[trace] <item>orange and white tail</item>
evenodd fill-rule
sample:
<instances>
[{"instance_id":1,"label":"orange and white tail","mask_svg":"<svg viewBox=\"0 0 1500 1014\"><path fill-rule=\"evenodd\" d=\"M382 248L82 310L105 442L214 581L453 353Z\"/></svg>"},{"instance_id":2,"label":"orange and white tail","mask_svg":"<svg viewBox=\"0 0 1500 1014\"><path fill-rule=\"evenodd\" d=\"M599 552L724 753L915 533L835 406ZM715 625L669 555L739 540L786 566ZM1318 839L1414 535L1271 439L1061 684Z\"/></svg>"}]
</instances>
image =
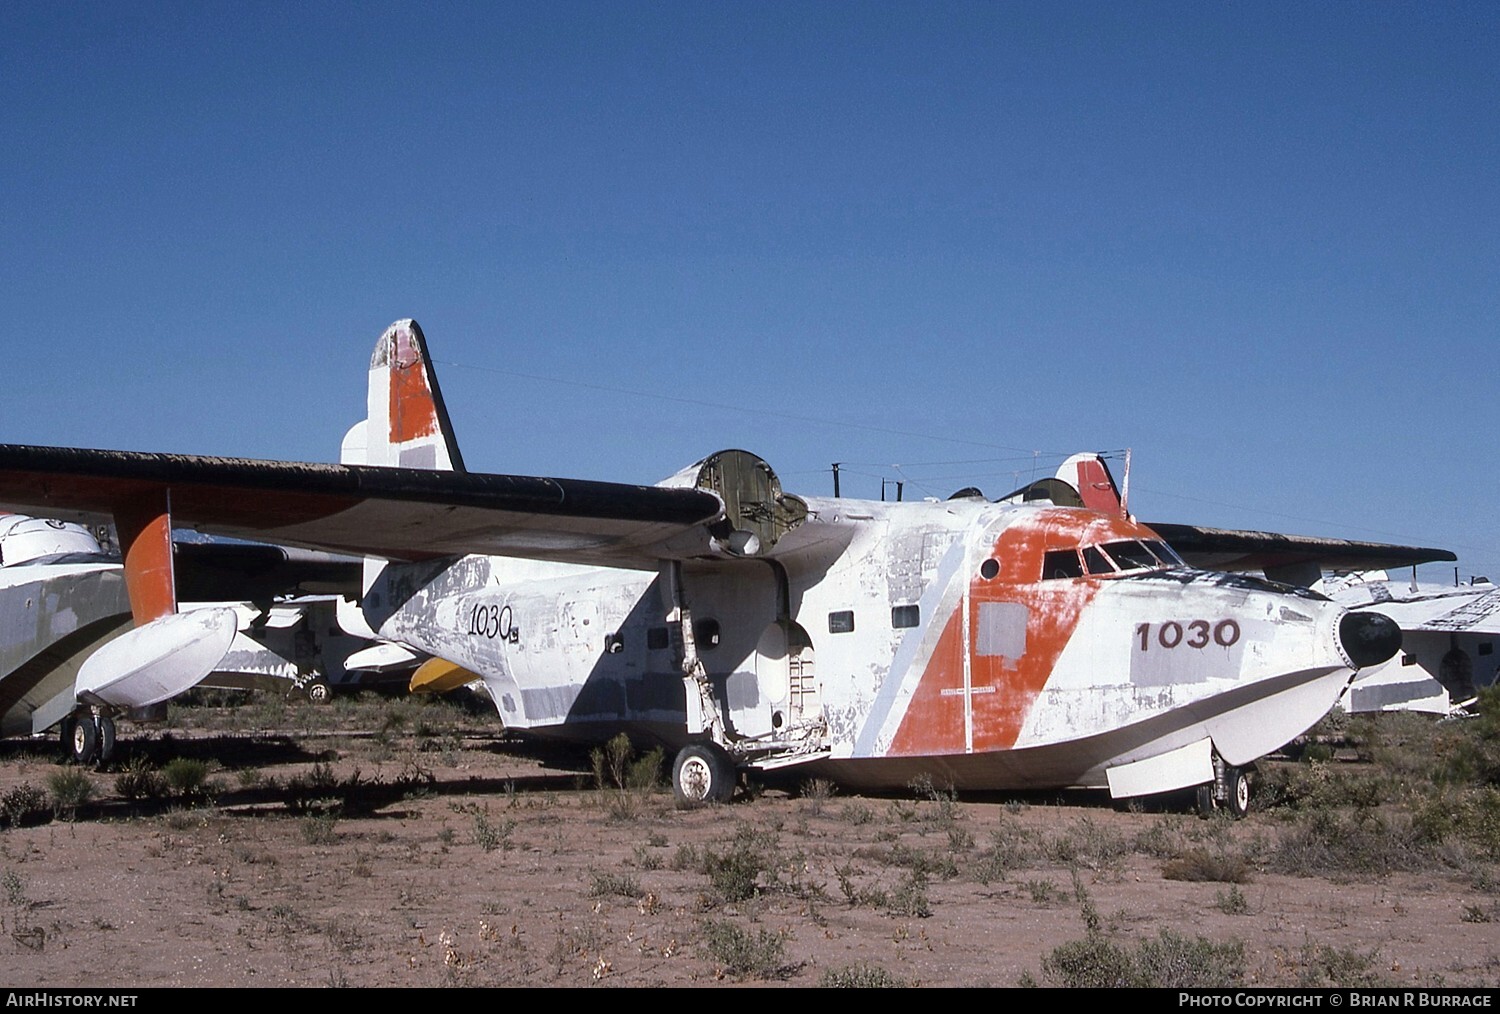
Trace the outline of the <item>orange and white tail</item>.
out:
<instances>
[{"instance_id":1,"label":"orange and white tail","mask_svg":"<svg viewBox=\"0 0 1500 1014\"><path fill-rule=\"evenodd\" d=\"M1055 477L1076 489L1085 507L1111 514L1121 514L1125 513L1124 500L1102 455L1087 452L1070 456L1058 470Z\"/></svg>"},{"instance_id":2,"label":"orange and white tail","mask_svg":"<svg viewBox=\"0 0 1500 1014\"><path fill-rule=\"evenodd\" d=\"M414 320L406 319L393 323L379 338L371 359L368 387L367 419L355 425L344 438L340 458L343 463L460 472L465 470L420 327Z\"/></svg>"},{"instance_id":3,"label":"orange and white tail","mask_svg":"<svg viewBox=\"0 0 1500 1014\"><path fill-rule=\"evenodd\" d=\"M421 328L413 319L394 322L378 339L371 359L368 379L367 418L355 424L344 437L339 456L342 464L413 468L440 471L465 471ZM340 601L337 620L347 633L377 639L357 606ZM386 565L383 560L367 556L364 566L363 590L368 592Z\"/></svg>"}]
</instances>

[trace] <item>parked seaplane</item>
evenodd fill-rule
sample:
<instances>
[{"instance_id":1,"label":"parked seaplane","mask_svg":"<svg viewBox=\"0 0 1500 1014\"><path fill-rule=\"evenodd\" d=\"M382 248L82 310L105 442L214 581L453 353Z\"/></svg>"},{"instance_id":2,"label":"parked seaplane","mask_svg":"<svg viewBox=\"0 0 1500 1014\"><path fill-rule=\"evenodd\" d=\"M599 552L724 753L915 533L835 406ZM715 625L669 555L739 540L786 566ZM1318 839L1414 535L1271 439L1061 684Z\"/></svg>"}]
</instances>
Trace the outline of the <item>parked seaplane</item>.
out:
<instances>
[{"instance_id":1,"label":"parked seaplane","mask_svg":"<svg viewBox=\"0 0 1500 1014\"><path fill-rule=\"evenodd\" d=\"M210 615L223 621L222 651L215 658L188 652L182 640L170 641L167 653L176 659L196 659L197 671L162 680L160 672L145 672L140 679L122 681L119 667L109 665L113 642L132 628L132 612L121 558L101 541L100 528L49 518L0 513L0 736L30 736L56 728L66 749L79 763L110 759L116 744L116 716L128 712L137 717L197 682L219 687L304 688L311 694L344 672L343 656L369 642L342 634L334 622L336 604L359 591L359 563L319 553L248 543L174 543L171 555L174 590L186 601L200 605L173 622L200 626ZM232 595L244 601L204 603Z\"/></svg>"},{"instance_id":2,"label":"parked seaplane","mask_svg":"<svg viewBox=\"0 0 1500 1014\"><path fill-rule=\"evenodd\" d=\"M598 740L623 732L674 750L673 791L684 802L727 800L741 771L796 768L854 787L901 787L920 774L958 789L1105 787L1117 798L1199 787L1200 799L1242 811L1248 801L1247 766L1310 727L1330 709L1358 669L1388 660L1401 645L1397 626L1378 612L1348 612L1319 595L1247 577L1190 569L1155 532L1122 513L1056 505L1055 499L876 502L787 494L768 463L741 449L718 452L651 487L466 471L419 327L407 319L381 335L370 364L367 418L345 436L341 465L0 445L0 502L33 509L110 512L118 525L136 628L118 641L141 650L109 663L128 675L190 643L171 588L170 526L367 556L363 610L371 632L483 677L506 727L551 736Z\"/></svg>"},{"instance_id":3,"label":"parked seaplane","mask_svg":"<svg viewBox=\"0 0 1500 1014\"><path fill-rule=\"evenodd\" d=\"M1500 675L1500 655L1494 650L1500 639L1500 591L1488 579L1478 578L1467 584L1418 583L1416 579L1393 580L1383 571L1347 574L1327 580L1321 590L1346 608L1376 607L1402 627L1403 643L1399 655L1361 675L1339 704L1350 713L1405 710L1445 715L1463 711L1476 703L1479 690L1493 686Z\"/></svg>"}]
</instances>

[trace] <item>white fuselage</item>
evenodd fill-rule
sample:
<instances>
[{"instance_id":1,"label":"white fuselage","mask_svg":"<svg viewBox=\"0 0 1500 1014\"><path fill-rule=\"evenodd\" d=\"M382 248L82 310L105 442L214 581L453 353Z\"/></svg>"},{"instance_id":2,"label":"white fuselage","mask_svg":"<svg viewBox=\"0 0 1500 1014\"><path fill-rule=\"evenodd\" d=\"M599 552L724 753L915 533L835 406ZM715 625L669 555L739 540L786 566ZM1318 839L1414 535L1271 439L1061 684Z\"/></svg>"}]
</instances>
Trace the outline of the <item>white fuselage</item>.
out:
<instances>
[{"instance_id":1,"label":"white fuselage","mask_svg":"<svg viewBox=\"0 0 1500 1014\"><path fill-rule=\"evenodd\" d=\"M652 572L475 556L387 567L366 610L380 635L411 644L482 675L509 727L585 738L608 735L623 727L675 747L691 737L684 662L699 658L723 718L722 738L736 755L753 763L758 751L799 746L804 757L851 784L899 785L923 770L957 786L1103 785L1107 770L1208 741L1232 764L1245 764L1305 730L1332 706L1352 672L1335 635L1343 610L1318 596L1163 562L1118 572L1074 554L1098 546L1137 546L1156 537L1134 522L1085 510L967 500L909 503L809 499L809 520L783 538L774 559L684 564ZM1059 562L1080 572L1043 576Z\"/></svg>"}]
</instances>

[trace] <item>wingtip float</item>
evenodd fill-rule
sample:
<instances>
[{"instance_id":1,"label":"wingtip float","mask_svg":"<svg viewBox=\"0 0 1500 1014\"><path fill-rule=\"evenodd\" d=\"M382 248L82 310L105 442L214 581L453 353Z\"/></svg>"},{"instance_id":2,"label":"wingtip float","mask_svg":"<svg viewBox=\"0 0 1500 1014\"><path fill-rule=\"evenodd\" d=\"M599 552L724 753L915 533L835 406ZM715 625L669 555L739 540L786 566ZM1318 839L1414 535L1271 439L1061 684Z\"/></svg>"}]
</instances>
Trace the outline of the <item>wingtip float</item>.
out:
<instances>
[{"instance_id":1,"label":"wingtip float","mask_svg":"<svg viewBox=\"0 0 1500 1014\"><path fill-rule=\"evenodd\" d=\"M0 503L129 513L170 503L171 523L224 534L368 555L363 612L373 632L482 678L507 727L550 736L600 740L622 732L675 750L674 792L689 803L726 798L741 771L796 767L858 787L901 787L920 774L956 788L1106 787L1121 798L1201 786L1206 803L1237 808L1248 764L1307 729L1331 708L1359 666L1384 661L1400 642L1374 613L1356 619L1321 596L1259 580L1191 569L1155 532L1117 510L1059 506L1051 499L887 503L788 495L767 462L743 451L721 452L653 487L465 472L420 329L404 320L383 333L371 362L367 419L349 431L340 466L0 446ZM132 577L131 596L150 596L151 569ZM1075 479L1100 503L1100 477L1080 470Z\"/></svg>"}]
</instances>

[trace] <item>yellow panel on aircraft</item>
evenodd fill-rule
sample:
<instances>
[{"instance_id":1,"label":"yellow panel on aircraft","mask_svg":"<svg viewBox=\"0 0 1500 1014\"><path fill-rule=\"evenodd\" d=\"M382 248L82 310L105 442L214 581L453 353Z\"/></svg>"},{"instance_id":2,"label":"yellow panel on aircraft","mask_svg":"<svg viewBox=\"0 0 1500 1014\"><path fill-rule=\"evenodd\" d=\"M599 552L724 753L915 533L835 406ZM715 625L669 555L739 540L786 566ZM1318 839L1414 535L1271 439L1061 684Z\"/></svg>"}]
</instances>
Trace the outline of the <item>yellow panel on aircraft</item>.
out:
<instances>
[{"instance_id":1,"label":"yellow panel on aircraft","mask_svg":"<svg viewBox=\"0 0 1500 1014\"><path fill-rule=\"evenodd\" d=\"M440 658L432 658L419 667L413 674L409 686L409 693L446 693L481 678L469 670Z\"/></svg>"}]
</instances>

